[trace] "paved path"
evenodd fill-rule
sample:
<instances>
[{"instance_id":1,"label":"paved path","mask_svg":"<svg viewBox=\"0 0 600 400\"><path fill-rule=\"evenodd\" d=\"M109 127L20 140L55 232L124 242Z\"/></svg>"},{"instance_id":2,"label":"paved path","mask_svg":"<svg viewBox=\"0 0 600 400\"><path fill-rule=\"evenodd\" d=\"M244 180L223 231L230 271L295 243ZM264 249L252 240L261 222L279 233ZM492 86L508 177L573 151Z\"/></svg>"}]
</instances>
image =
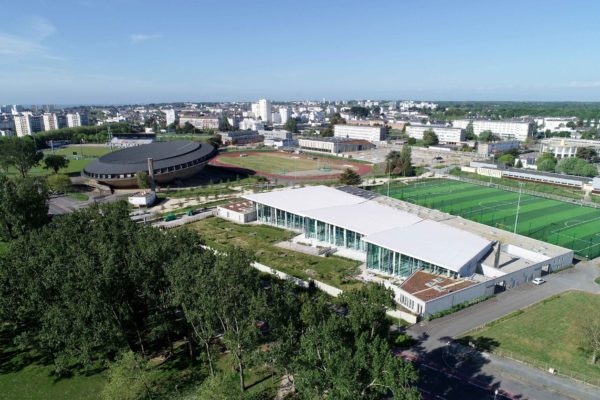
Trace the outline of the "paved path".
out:
<instances>
[{"instance_id":1,"label":"paved path","mask_svg":"<svg viewBox=\"0 0 600 400\"><path fill-rule=\"evenodd\" d=\"M581 290L600 294L600 286L593 282L594 278L600 275L597 260L582 262L570 269L544 277L548 281L540 286L529 284L504 292L489 300L439 319L409 327L409 333L421 342L409 354L420 358L424 364L441 365L458 374L465 373L465 369L471 369L470 375L478 381L524 398L565 399L599 399L598 389L566 379L554 376L542 371L505 358L474 352L465 364L458 367L451 365L445 365L450 353L447 345L452 339L486 323L501 317L511 312L536 303L547 297L569 290Z\"/></svg>"}]
</instances>

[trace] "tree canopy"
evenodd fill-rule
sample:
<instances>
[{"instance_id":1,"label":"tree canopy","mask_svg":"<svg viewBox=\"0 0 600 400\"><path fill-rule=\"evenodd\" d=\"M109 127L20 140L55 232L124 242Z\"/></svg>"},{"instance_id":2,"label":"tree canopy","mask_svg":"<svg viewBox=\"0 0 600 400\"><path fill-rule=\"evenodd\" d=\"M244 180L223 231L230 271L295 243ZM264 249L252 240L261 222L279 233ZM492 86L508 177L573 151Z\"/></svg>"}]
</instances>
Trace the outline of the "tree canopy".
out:
<instances>
[{"instance_id":1,"label":"tree canopy","mask_svg":"<svg viewBox=\"0 0 600 400\"><path fill-rule=\"evenodd\" d=\"M22 177L25 177L30 169L39 164L43 157L43 153L38 151L34 139L28 135L24 137L5 137L0 140L0 165L5 172L6 172L9 167L14 167Z\"/></svg>"},{"instance_id":2,"label":"tree canopy","mask_svg":"<svg viewBox=\"0 0 600 400\"><path fill-rule=\"evenodd\" d=\"M340 176L339 179L339 183L345 185L356 185L361 184L362 180L359 174L355 172L352 168L346 168Z\"/></svg>"},{"instance_id":3,"label":"tree canopy","mask_svg":"<svg viewBox=\"0 0 600 400\"><path fill-rule=\"evenodd\" d=\"M593 177L599 174L596 166L582 159L574 157L568 157L560 160L556 165L556 172L558 172L572 175Z\"/></svg>"},{"instance_id":4,"label":"tree canopy","mask_svg":"<svg viewBox=\"0 0 600 400\"><path fill-rule=\"evenodd\" d=\"M430 130L426 130L423 134L423 143L427 146L435 145L439 143L439 141L438 137L433 130L429 129Z\"/></svg>"},{"instance_id":5,"label":"tree canopy","mask_svg":"<svg viewBox=\"0 0 600 400\"><path fill-rule=\"evenodd\" d=\"M288 131L288 132L297 133L298 131L297 124L298 126L298 121L294 118L289 118L284 125L284 129Z\"/></svg>"},{"instance_id":6,"label":"tree canopy","mask_svg":"<svg viewBox=\"0 0 600 400\"><path fill-rule=\"evenodd\" d=\"M56 175L60 169L68 167L70 161L65 157L61 155L49 154L43 160L45 169L49 169L53 170Z\"/></svg>"},{"instance_id":7,"label":"tree canopy","mask_svg":"<svg viewBox=\"0 0 600 400\"><path fill-rule=\"evenodd\" d=\"M368 108L360 106L353 106L349 109L351 114L360 118L364 118L368 117L370 112Z\"/></svg>"},{"instance_id":8,"label":"tree canopy","mask_svg":"<svg viewBox=\"0 0 600 400\"><path fill-rule=\"evenodd\" d=\"M409 145L404 145L401 151L394 150L386 155L386 173L389 174L407 176L413 176L415 171L415 170L412 164L412 149Z\"/></svg>"},{"instance_id":9,"label":"tree canopy","mask_svg":"<svg viewBox=\"0 0 600 400\"><path fill-rule=\"evenodd\" d=\"M500 138L490 130L486 130L486 131L481 132L478 138L479 142L489 142L498 141Z\"/></svg>"},{"instance_id":10,"label":"tree canopy","mask_svg":"<svg viewBox=\"0 0 600 400\"><path fill-rule=\"evenodd\" d=\"M27 234L30 230L42 227L48 220L48 203L49 195L47 186L45 182L42 178L27 177L23 178L12 179L0 174L0 236L3 240L8 241Z\"/></svg>"},{"instance_id":11,"label":"tree canopy","mask_svg":"<svg viewBox=\"0 0 600 400\"><path fill-rule=\"evenodd\" d=\"M557 161L555 157L550 153L544 153L539 157L537 158L536 162L537 170L545 172L554 172L556 167Z\"/></svg>"}]
</instances>

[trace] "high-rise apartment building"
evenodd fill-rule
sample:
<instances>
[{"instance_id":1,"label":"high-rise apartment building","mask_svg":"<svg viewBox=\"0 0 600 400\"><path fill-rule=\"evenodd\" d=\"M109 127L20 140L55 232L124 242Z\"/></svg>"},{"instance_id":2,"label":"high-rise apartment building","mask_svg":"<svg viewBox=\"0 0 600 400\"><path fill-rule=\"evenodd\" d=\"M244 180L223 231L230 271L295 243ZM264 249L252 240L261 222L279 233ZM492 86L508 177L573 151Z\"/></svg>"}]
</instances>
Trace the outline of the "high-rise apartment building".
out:
<instances>
[{"instance_id":1,"label":"high-rise apartment building","mask_svg":"<svg viewBox=\"0 0 600 400\"><path fill-rule=\"evenodd\" d=\"M174 123L176 119L176 111L173 109L164 109L166 110L161 110L165 113L166 121L166 126L168 126Z\"/></svg>"},{"instance_id":2,"label":"high-rise apartment building","mask_svg":"<svg viewBox=\"0 0 600 400\"><path fill-rule=\"evenodd\" d=\"M289 107L280 107L279 109L280 119L280 123L282 124L286 124L286 123L291 117L291 111Z\"/></svg>"},{"instance_id":3,"label":"high-rise apartment building","mask_svg":"<svg viewBox=\"0 0 600 400\"><path fill-rule=\"evenodd\" d=\"M52 113L45 113L41 116L42 118L43 130L45 131L58 129L59 128L58 121L56 114Z\"/></svg>"},{"instance_id":4,"label":"high-rise apartment building","mask_svg":"<svg viewBox=\"0 0 600 400\"><path fill-rule=\"evenodd\" d=\"M14 115L13 119L15 128L16 135L20 137L25 136L31 135L32 131L30 122L29 115L25 114L26 115Z\"/></svg>"},{"instance_id":5,"label":"high-rise apartment building","mask_svg":"<svg viewBox=\"0 0 600 400\"><path fill-rule=\"evenodd\" d=\"M68 128L78 127L82 125L81 123L81 119L79 113L67 113L66 116L66 124Z\"/></svg>"},{"instance_id":6,"label":"high-rise apartment building","mask_svg":"<svg viewBox=\"0 0 600 400\"><path fill-rule=\"evenodd\" d=\"M264 123L269 123L272 121L271 118L271 101L266 99L259 99L257 109L258 115Z\"/></svg>"},{"instance_id":7,"label":"high-rise apartment building","mask_svg":"<svg viewBox=\"0 0 600 400\"><path fill-rule=\"evenodd\" d=\"M479 135L485 131L490 131L505 140L515 140L524 141L533 134L533 127L531 123L527 122L507 120L502 121L482 120L472 120L465 119L453 121L453 126L457 128L465 129L472 123L474 135Z\"/></svg>"}]
</instances>

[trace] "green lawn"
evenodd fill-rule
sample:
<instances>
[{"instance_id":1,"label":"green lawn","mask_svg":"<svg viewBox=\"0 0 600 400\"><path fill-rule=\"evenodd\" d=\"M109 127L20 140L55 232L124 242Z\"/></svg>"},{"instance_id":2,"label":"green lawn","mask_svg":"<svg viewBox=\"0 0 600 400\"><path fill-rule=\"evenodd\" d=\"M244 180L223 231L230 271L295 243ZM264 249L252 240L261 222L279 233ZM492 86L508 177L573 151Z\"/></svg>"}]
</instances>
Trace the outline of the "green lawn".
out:
<instances>
[{"instance_id":1,"label":"green lawn","mask_svg":"<svg viewBox=\"0 0 600 400\"><path fill-rule=\"evenodd\" d=\"M490 324L485 328L464 339L487 344L491 349L504 354L535 365L539 367L554 368L564 375L573 372L584 375L593 379L600 383L600 363L594 365L590 364L590 355L581 349L581 334L579 330L579 324L586 315L597 313L600 308L600 296L578 291L572 291L550 298L520 312L514 313L505 318Z\"/></svg>"},{"instance_id":2,"label":"green lawn","mask_svg":"<svg viewBox=\"0 0 600 400\"><path fill-rule=\"evenodd\" d=\"M292 238L296 233L265 225L239 225L214 216L187 226L198 231L208 246L220 251L225 250L228 245L235 245L251 251L255 256L258 262L305 280L312 278L342 289L356 288L362 284L358 281L346 279L347 277L356 274L358 270L359 262L334 256L328 257L322 257L309 255L275 247L275 243Z\"/></svg>"},{"instance_id":3,"label":"green lawn","mask_svg":"<svg viewBox=\"0 0 600 400\"><path fill-rule=\"evenodd\" d=\"M513 232L518 204L520 204L517 226L517 233L572 249L580 256L591 258L600 256L600 210L592 208L531 195L523 194L519 203L519 193L459 181L439 179L432 179L407 185L402 183L393 184L390 189L390 196L402 200L443 211L485 224ZM387 194L387 186L374 189L383 194Z\"/></svg>"},{"instance_id":4,"label":"green lawn","mask_svg":"<svg viewBox=\"0 0 600 400\"><path fill-rule=\"evenodd\" d=\"M343 170L344 166L338 162L329 159L318 157L314 161L312 156L308 157L304 155L291 155L286 153L272 152L265 152L257 154L250 154L242 158L236 154L233 156L220 156L219 161L242 168L258 171L265 173L272 174L284 175L291 172L300 171L315 171L321 168L329 168L335 170Z\"/></svg>"},{"instance_id":5,"label":"green lawn","mask_svg":"<svg viewBox=\"0 0 600 400\"><path fill-rule=\"evenodd\" d=\"M0 400L30 400L47 399L66 400L97 399L106 379L104 373L96 373L88 376L81 374L76 374L72 377L59 379L53 375L53 367L42 363L33 351L21 351L14 347L6 333L0 330Z\"/></svg>"},{"instance_id":6,"label":"green lawn","mask_svg":"<svg viewBox=\"0 0 600 400\"><path fill-rule=\"evenodd\" d=\"M81 158L81 150L80 146L75 145L71 145L55 149L54 154L66 156L69 160L69 164L67 168L60 169L58 173L72 175L78 175L84 167L94 160L101 156L110 152L110 148L105 146L97 146L83 147L84 158ZM54 172L48 169L43 169L43 160L39 165L33 168L29 171L29 175L34 176L45 176ZM7 176L15 176L18 174L17 170L12 167L7 172ZM44 150L44 154L52 154L51 150ZM73 156L73 152L77 152L77 156Z\"/></svg>"}]
</instances>

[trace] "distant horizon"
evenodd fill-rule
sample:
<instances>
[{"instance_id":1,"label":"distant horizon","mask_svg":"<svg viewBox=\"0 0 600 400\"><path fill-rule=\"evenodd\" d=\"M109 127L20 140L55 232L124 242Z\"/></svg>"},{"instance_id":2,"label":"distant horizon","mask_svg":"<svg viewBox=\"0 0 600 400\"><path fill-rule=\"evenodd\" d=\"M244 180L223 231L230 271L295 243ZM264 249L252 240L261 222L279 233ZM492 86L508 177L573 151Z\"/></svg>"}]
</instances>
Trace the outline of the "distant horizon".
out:
<instances>
[{"instance_id":1,"label":"distant horizon","mask_svg":"<svg viewBox=\"0 0 600 400\"><path fill-rule=\"evenodd\" d=\"M251 5L239 0L166 3L155 0L68 0L57 2L31 0L26 7L10 1L1 8L9 17L0 28L0 103L39 104L142 104L199 98L206 102L253 101L259 98L282 99L410 98L434 101L533 102L600 102L600 52L596 51L600 34L600 3L596 0L579 0L576 7L568 0L547 0L541 8L537 1L507 0L499 3L474 0L409 2L373 0L367 3L354 0L324 2L308 0L301 3L266 0Z\"/></svg>"}]
</instances>

